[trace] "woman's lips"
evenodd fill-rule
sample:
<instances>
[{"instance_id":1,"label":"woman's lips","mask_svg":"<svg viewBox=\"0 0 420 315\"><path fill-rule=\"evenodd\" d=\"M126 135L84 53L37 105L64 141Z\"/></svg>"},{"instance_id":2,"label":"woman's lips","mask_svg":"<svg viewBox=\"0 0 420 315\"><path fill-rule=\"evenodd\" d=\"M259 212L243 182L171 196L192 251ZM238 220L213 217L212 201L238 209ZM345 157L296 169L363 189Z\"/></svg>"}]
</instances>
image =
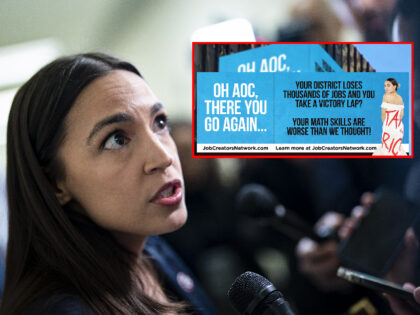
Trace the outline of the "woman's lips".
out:
<instances>
[{"instance_id":1,"label":"woman's lips","mask_svg":"<svg viewBox=\"0 0 420 315\"><path fill-rule=\"evenodd\" d=\"M173 206L178 204L182 201L183 195L182 187L181 185L181 181L179 180L174 180L172 181L167 183L160 188L151 200L151 202L161 205L166 206Z\"/></svg>"}]
</instances>

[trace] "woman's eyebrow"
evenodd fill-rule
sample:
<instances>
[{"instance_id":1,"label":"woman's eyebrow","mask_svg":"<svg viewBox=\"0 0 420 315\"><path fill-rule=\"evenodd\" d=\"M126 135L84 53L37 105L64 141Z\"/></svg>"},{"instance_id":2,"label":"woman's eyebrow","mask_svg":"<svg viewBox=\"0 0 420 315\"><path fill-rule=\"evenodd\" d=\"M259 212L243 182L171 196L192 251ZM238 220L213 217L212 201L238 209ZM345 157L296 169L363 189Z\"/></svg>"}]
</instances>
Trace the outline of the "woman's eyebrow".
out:
<instances>
[{"instance_id":1,"label":"woman's eyebrow","mask_svg":"<svg viewBox=\"0 0 420 315\"><path fill-rule=\"evenodd\" d=\"M151 111L151 116L155 115L158 111L164 107L162 103L156 103L152 106Z\"/></svg>"},{"instance_id":2,"label":"woman's eyebrow","mask_svg":"<svg viewBox=\"0 0 420 315\"><path fill-rule=\"evenodd\" d=\"M124 122L133 122L134 118L130 115L126 113L118 113L108 117L107 117L100 121L96 123L94 127L90 133L87 139L87 144L89 145L91 140L94 136L96 134L102 129L107 126L115 123Z\"/></svg>"},{"instance_id":3,"label":"woman's eyebrow","mask_svg":"<svg viewBox=\"0 0 420 315\"><path fill-rule=\"evenodd\" d=\"M130 115L126 113L118 113L108 117L107 117L100 121L96 123L94 127L90 133L87 139L87 144L89 145L91 140L94 136L96 134L102 129L107 126L111 124L123 122L133 122L134 118ZM151 116L155 115L158 111L164 107L162 103L156 103L152 106L151 111Z\"/></svg>"}]
</instances>

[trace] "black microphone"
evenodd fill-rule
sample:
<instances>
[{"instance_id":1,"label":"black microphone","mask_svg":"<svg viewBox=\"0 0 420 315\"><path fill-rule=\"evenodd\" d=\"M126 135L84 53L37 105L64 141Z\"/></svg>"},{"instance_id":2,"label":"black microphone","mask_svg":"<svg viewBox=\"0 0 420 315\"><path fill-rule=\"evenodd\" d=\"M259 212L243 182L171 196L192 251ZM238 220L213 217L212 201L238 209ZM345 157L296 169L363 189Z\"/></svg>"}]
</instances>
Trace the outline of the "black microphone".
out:
<instances>
[{"instance_id":1,"label":"black microphone","mask_svg":"<svg viewBox=\"0 0 420 315\"><path fill-rule=\"evenodd\" d=\"M254 272L247 271L236 278L228 292L229 299L232 305L237 312L242 315L294 315L287 301L285 301L281 292L277 290L271 282L264 277Z\"/></svg>"},{"instance_id":2,"label":"black microphone","mask_svg":"<svg viewBox=\"0 0 420 315\"><path fill-rule=\"evenodd\" d=\"M336 230L326 229L320 229L316 232L313 230L311 225L297 215L297 214L278 203L277 199L269 189L262 185L256 184L249 184L242 187L236 198L236 208L242 213L251 217L260 219L263 223L271 225L293 239L298 240L303 237L308 237L318 242L324 241L327 239L335 239Z\"/></svg>"}]
</instances>

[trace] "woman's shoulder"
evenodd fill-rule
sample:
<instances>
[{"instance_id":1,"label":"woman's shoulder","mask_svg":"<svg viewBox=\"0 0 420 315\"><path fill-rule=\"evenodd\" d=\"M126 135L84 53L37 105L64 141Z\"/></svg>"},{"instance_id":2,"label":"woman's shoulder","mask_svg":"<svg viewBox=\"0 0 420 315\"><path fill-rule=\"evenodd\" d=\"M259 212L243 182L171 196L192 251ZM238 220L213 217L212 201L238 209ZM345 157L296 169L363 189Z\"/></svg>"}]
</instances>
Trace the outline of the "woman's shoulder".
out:
<instances>
[{"instance_id":1,"label":"woman's shoulder","mask_svg":"<svg viewBox=\"0 0 420 315\"><path fill-rule=\"evenodd\" d=\"M396 104L399 105L403 105L403 101L401 96L398 94L396 94Z\"/></svg>"},{"instance_id":2,"label":"woman's shoulder","mask_svg":"<svg viewBox=\"0 0 420 315\"><path fill-rule=\"evenodd\" d=\"M46 297L46 296L39 298L25 309L25 311L21 314L26 315L89 315L93 315L95 314L91 308L80 298L76 296L72 295L62 294L58 294L50 296Z\"/></svg>"},{"instance_id":3,"label":"woman's shoulder","mask_svg":"<svg viewBox=\"0 0 420 315\"><path fill-rule=\"evenodd\" d=\"M401 96L397 94L393 95L390 95L384 94L383 99L383 103L391 105L393 105L404 106L403 101Z\"/></svg>"}]
</instances>

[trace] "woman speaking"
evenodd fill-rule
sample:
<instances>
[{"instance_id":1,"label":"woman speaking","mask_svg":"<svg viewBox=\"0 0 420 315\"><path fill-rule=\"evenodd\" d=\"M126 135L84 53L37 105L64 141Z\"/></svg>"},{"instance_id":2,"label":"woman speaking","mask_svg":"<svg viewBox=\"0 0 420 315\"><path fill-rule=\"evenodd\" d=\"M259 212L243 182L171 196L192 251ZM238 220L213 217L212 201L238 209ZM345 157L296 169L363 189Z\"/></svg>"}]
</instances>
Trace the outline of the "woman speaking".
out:
<instances>
[{"instance_id":1,"label":"woman speaking","mask_svg":"<svg viewBox=\"0 0 420 315\"><path fill-rule=\"evenodd\" d=\"M184 313L213 314L211 304L179 258L163 241L153 235L171 232L181 227L187 219L182 172L176 147L169 133L166 110L133 65L105 54L82 54L58 59L43 68L21 87L14 99L9 117L7 140L7 185L9 208L9 235L6 264L6 279L0 314L180 314Z\"/></svg>"}]
</instances>

